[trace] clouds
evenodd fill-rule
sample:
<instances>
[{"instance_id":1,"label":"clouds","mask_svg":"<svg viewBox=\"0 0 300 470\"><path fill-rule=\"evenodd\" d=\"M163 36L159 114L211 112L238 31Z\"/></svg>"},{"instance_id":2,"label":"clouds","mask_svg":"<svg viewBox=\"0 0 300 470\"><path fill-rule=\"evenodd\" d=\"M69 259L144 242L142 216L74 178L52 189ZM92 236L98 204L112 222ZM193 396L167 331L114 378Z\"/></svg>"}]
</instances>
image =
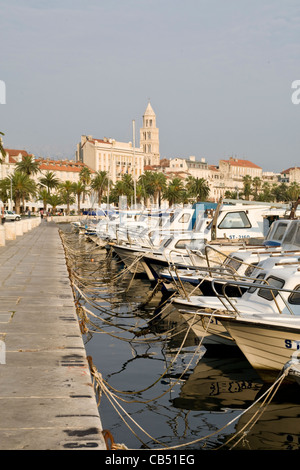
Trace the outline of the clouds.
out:
<instances>
[{"instance_id":1,"label":"clouds","mask_svg":"<svg viewBox=\"0 0 300 470\"><path fill-rule=\"evenodd\" d=\"M55 148L57 154L73 150L84 132L98 137L111 136L119 140L131 141L131 123L134 118L138 129L149 97L157 115L162 156L205 156L215 162L231 153L246 157L269 169L280 170L283 153L291 166L297 163L299 141L296 133L300 110L291 103L291 82L300 78L298 67L300 10L296 1L265 0L261 1L229 0L188 0L184 2L177 0L120 0L100 1L64 0L58 1L12 0L1 8L3 25L1 33L5 46L1 53L1 79L5 81L7 88L7 105L0 107L0 116L7 146L25 148L34 152Z\"/></svg>"}]
</instances>

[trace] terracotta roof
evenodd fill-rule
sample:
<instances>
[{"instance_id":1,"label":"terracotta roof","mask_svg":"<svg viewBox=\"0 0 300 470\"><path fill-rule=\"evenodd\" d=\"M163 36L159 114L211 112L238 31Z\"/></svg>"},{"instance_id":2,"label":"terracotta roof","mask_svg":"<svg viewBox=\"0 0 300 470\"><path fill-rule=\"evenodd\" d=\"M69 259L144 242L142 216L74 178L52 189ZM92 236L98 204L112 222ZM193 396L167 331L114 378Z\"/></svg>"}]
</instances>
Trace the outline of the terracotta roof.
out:
<instances>
[{"instance_id":1,"label":"terracotta roof","mask_svg":"<svg viewBox=\"0 0 300 470\"><path fill-rule=\"evenodd\" d=\"M16 162L17 164L17 158L20 154L24 157L29 155L27 151L23 150L14 149L10 149L4 148L4 151L9 155L8 159L9 163L15 164Z\"/></svg>"},{"instance_id":2,"label":"terracotta roof","mask_svg":"<svg viewBox=\"0 0 300 470\"><path fill-rule=\"evenodd\" d=\"M8 154L12 156L17 156L21 153L24 157L25 156L29 155L27 151L23 150L13 149L5 149L7 148L4 149L6 153L10 153Z\"/></svg>"},{"instance_id":3,"label":"terracotta roof","mask_svg":"<svg viewBox=\"0 0 300 470\"><path fill-rule=\"evenodd\" d=\"M219 161L224 162L229 164L232 166L237 166L249 168L257 168L262 169L259 166L247 160L243 160L234 158L230 158L229 160L221 160Z\"/></svg>"},{"instance_id":4,"label":"terracotta roof","mask_svg":"<svg viewBox=\"0 0 300 470\"><path fill-rule=\"evenodd\" d=\"M86 167L88 166L81 162L76 162L72 160L58 160L40 159L36 159L36 161L40 163L40 168L41 170L56 171L79 172L83 169L82 168ZM93 174L94 170L90 169Z\"/></svg>"},{"instance_id":5,"label":"terracotta roof","mask_svg":"<svg viewBox=\"0 0 300 470\"><path fill-rule=\"evenodd\" d=\"M296 169L300 170L300 167L299 167L293 166L295 167L291 167L287 169L282 171L281 174L289 173L291 170L295 170Z\"/></svg>"}]
</instances>

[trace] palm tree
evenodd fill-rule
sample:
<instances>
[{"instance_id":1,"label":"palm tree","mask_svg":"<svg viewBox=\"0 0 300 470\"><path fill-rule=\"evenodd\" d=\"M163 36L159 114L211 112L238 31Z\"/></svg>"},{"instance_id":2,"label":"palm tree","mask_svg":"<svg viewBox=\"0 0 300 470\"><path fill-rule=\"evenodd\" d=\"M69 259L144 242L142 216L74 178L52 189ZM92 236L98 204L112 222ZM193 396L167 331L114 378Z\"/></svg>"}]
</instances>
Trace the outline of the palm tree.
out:
<instances>
[{"instance_id":1,"label":"palm tree","mask_svg":"<svg viewBox=\"0 0 300 470\"><path fill-rule=\"evenodd\" d=\"M300 185L296 182L295 181L291 183L287 190L287 195L290 201L296 201L298 198L300 194Z\"/></svg>"},{"instance_id":2,"label":"palm tree","mask_svg":"<svg viewBox=\"0 0 300 470\"><path fill-rule=\"evenodd\" d=\"M134 183L131 175L127 174L126 174L124 175L123 175L121 180L116 181L110 195L111 197L111 201L118 204L120 196L126 196L129 205L134 192Z\"/></svg>"},{"instance_id":3,"label":"palm tree","mask_svg":"<svg viewBox=\"0 0 300 470\"><path fill-rule=\"evenodd\" d=\"M55 213L56 209L57 206L62 204L63 202L63 201L60 195L53 193L55 194L49 194L47 200L48 204L52 206L52 212Z\"/></svg>"},{"instance_id":4,"label":"palm tree","mask_svg":"<svg viewBox=\"0 0 300 470\"><path fill-rule=\"evenodd\" d=\"M86 188L85 184L81 181L79 180L78 182L74 182L72 186L73 186L73 192L77 197L78 210L78 214L80 214L80 201L81 195L85 193Z\"/></svg>"},{"instance_id":5,"label":"palm tree","mask_svg":"<svg viewBox=\"0 0 300 470\"><path fill-rule=\"evenodd\" d=\"M7 178L5 179L0 180L0 200L5 203L8 202L9 198L10 182Z\"/></svg>"},{"instance_id":6,"label":"palm tree","mask_svg":"<svg viewBox=\"0 0 300 470\"><path fill-rule=\"evenodd\" d=\"M75 199L73 195L73 184L71 181L67 180L65 182L60 184L59 188L61 197L63 201L63 203L67 205L67 215L69 215L70 211L70 205L74 203Z\"/></svg>"},{"instance_id":7,"label":"palm tree","mask_svg":"<svg viewBox=\"0 0 300 470\"><path fill-rule=\"evenodd\" d=\"M30 155L27 155L23 157L21 161L16 163L16 170L24 173L28 175L28 176L33 175L39 172L40 170L39 166L39 162L35 161L34 157Z\"/></svg>"},{"instance_id":8,"label":"palm tree","mask_svg":"<svg viewBox=\"0 0 300 470\"><path fill-rule=\"evenodd\" d=\"M275 199L276 202L285 202L289 200L288 193L288 187L286 183L282 183L278 185L274 184L273 185L272 190L272 194Z\"/></svg>"},{"instance_id":9,"label":"palm tree","mask_svg":"<svg viewBox=\"0 0 300 470\"><path fill-rule=\"evenodd\" d=\"M152 175L151 179L150 186L152 189L154 197L154 200L156 204L161 205L161 197L162 193L166 188L167 184L167 180L166 175L160 172L153 172Z\"/></svg>"},{"instance_id":10,"label":"palm tree","mask_svg":"<svg viewBox=\"0 0 300 470\"><path fill-rule=\"evenodd\" d=\"M107 190L108 188L109 181L108 177L108 173L105 171L98 171L95 176L91 182L91 188L97 192L98 194L98 204L100 205L101 203L103 192Z\"/></svg>"},{"instance_id":11,"label":"palm tree","mask_svg":"<svg viewBox=\"0 0 300 470\"><path fill-rule=\"evenodd\" d=\"M40 178L39 179L40 183L41 183L46 186L48 190L48 194L50 194L51 189L57 188L59 186L60 182L59 178L57 178L55 173L51 171L46 171L46 173Z\"/></svg>"},{"instance_id":12,"label":"palm tree","mask_svg":"<svg viewBox=\"0 0 300 470\"><path fill-rule=\"evenodd\" d=\"M257 200L258 196L258 190L261 188L262 182L260 177L256 176L257 177L254 177L252 182L254 189L254 199Z\"/></svg>"},{"instance_id":13,"label":"palm tree","mask_svg":"<svg viewBox=\"0 0 300 470\"><path fill-rule=\"evenodd\" d=\"M136 186L136 199L138 204L141 204L142 200L146 198L146 192L144 187L143 184L142 184L138 182Z\"/></svg>"},{"instance_id":14,"label":"palm tree","mask_svg":"<svg viewBox=\"0 0 300 470\"><path fill-rule=\"evenodd\" d=\"M47 209L47 205L49 194L47 190L42 188L42 189L39 190L38 195L38 199L42 201L43 201L43 208L45 212Z\"/></svg>"},{"instance_id":15,"label":"palm tree","mask_svg":"<svg viewBox=\"0 0 300 470\"><path fill-rule=\"evenodd\" d=\"M249 200L252 190L251 188L252 182L252 177L249 175L245 175L243 178L244 191L244 195L247 201L248 200Z\"/></svg>"},{"instance_id":16,"label":"palm tree","mask_svg":"<svg viewBox=\"0 0 300 470\"><path fill-rule=\"evenodd\" d=\"M149 201L150 197L154 195L154 189L152 184L153 176L153 172L147 170L139 177L138 182L143 188L145 203L145 204L148 208L149 205Z\"/></svg>"},{"instance_id":17,"label":"palm tree","mask_svg":"<svg viewBox=\"0 0 300 470\"><path fill-rule=\"evenodd\" d=\"M210 192L210 188L207 181L203 178L194 177L190 175L187 179L186 189L187 189L190 196L195 197L197 202L204 201L206 201L208 197Z\"/></svg>"},{"instance_id":18,"label":"palm tree","mask_svg":"<svg viewBox=\"0 0 300 470\"><path fill-rule=\"evenodd\" d=\"M5 150L3 146L2 138L0 136L0 152L3 158L5 158L6 154ZM2 136L6 135L2 132L0 132L0 135L4 135ZM1 164L3 160L1 157L0 160L0 164Z\"/></svg>"},{"instance_id":19,"label":"palm tree","mask_svg":"<svg viewBox=\"0 0 300 470\"><path fill-rule=\"evenodd\" d=\"M182 202L182 201L184 197L185 189L182 181L179 177L175 177L171 181L170 180L168 185L165 189L163 193L163 195L164 199L168 200L169 204L169 208L170 207L174 204Z\"/></svg>"},{"instance_id":20,"label":"palm tree","mask_svg":"<svg viewBox=\"0 0 300 470\"><path fill-rule=\"evenodd\" d=\"M91 170L86 166L84 166L81 170L79 174L79 178L81 182L85 185L85 186L87 189L91 182ZM87 193L86 189L83 194L83 204L85 201L85 197Z\"/></svg>"},{"instance_id":21,"label":"palm tree","mask_svg":"<svg viewBox=\"0 0 300 470\"><path fill-rule=\"evenodd\" d=\"M36 193L36 185L34 181L29 176L29 175L19 170L15 170L15 172L10 176L6 178L6 184L10 186L12 182L12 190L13 198L15 202L16 214L20 214L21 201L26 199L30 196L34 196ZM23 204L24 207L24 201Z\"/></svg>"}]
</instances>

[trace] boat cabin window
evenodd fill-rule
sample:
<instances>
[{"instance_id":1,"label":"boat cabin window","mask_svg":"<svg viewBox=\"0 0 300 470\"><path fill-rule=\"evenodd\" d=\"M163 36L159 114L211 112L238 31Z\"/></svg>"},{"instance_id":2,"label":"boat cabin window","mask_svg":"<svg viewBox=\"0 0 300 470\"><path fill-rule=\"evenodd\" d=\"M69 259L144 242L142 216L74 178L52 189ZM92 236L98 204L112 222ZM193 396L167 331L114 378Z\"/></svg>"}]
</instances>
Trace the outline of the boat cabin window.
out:
<instances>
[{"instance_id":1,"label":"boat cabin window","mask_svg":"<svg viewBox=\"0 0 300 470\"><path fill-rule=\"evenodd\" d=\"M278 294L278 290L275 290L260 288L258 292L258 295L264 299L272 301ZM285 282L284 280L271 276L266 279L266 280L270 286L275 287L281 288L284 286Z\"/></svg>"},{"instance_id":2,"label":"boat cabin window","mask_svg":"<svg viewBox=\"0 0 300 470\"><path fill-rule=\"evenodd\" d=\"M226 267L229 267L233 269L234 270L238 270L238 269L241 265L243 260L239 258L235 257L230 257L232 258L228 258L227 262L225 263Z\"/></svg>"},{"instance_id":3,"label":"boat cabin window","mask_svg":"<svg viewBox=\"0 0 300 470\"><path fill-rule=\"evenodd\" d=\"M190 220L191 214L189 213L184 213L180 218L178 221L180 223L186 223Z\"/></svg>"},{"instance_id":4,"label":"boat cabin window","mask_svg":"<svg viewBox=\"0 0 300 470\"><path fill-rule=\"evenodd\" d=\"M250 277L253 272L255 268L258 264L258 261L257 263L253 263L247 267L247 269L245 271L245 276Z\"/></svg>"},{"instance_id":5,"label":"boat cabin window","mask_svg":"<svg viewBox=\"0 0 300 470\"><path fill-rule=\"evenodd\" d=\"M272 239L274 240L278 240L278 241L282 240L283 237L286 231L287 224L285 223L279 223L276 228L273 234L272 235Z\"/></svg>"},{"instance_id":6,"label":"boat cabin window","mask_svg":"<svg viewBox=\"0 0 300 470\"><path fill-rule=\"evenodd\" d=\"M292 224L288 230L286 235L284 239L284 243L287 244L291 243L293 239L296 232L297 226L296 224Z\"/></svg>"},{"instance_id":7,"label":"boat cabin window","mask_svg":"<svg viewBox=\"0 0 300 470\"><path fill-rule=\"evenodd\" d=\"M194 244L194 241L190 239L183 239L181 240L180 240L176 243L175 248L179 249L183 249L190 245L192 241Z\"/></svg>"},{"instance_id":8,"label":"boat cabin window","mask_svg":"<svg viewBox=\"0 0 300 470\"><path fill-rule=\"evenodd\" d=\"M289 303L297 305L300 305L300 284L293 289L293 290L298 292L296 292L292 293L289 297L288 299Z\"/></svg>"},{"instance_id":9,"label":"boat cabin window","mask_svg":"<svg viewBox=\"0 0 300 470\"><path fill-rule=\"evenodd\" d=\"M218 228L222 229L237 228L250 228L251 224L245 212L243 211L239 211L241 212L228 212L218 226Z\"/></svg>"},{"instance_id":10,"label":"boat cabin window","mask_svg":"<svg viewBox=\"0 0 300 470\"><path fill-rule=\"evenodd\" d=\"M257 284L257 283L261 283L265 276L266 275L262 273L257 276L257 277L253 282ZM251 287L248 289L248 293L252 293L256 291L257 287Z\"/></svg>"},{"instance_id":11,"label":"boat cabin window","mask_svg":"<svg viewBox=\"0 0 300 470\"><path fill-rule=\"evenodd\" d=\"M165 248L171 243L172 239L173 238L171 238L167 239L167 240L163 242L163 247Z\"/></svg>"}]
</instances>

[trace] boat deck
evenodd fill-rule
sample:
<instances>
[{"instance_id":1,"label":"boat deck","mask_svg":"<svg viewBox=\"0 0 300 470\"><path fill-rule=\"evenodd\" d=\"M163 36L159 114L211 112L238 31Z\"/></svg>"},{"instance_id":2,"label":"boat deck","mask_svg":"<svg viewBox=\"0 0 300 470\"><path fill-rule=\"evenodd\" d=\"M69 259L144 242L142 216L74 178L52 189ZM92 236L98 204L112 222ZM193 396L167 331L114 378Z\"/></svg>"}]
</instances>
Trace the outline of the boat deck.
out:
<instances>
[{"instance_id":1,"label":"boat deck","mask_svg":"<svg viewBox=\"0 0 300 470\"><path fill-rule=\"evenodd\" d=\"M79 326L61 240L56 225L43 220L39 226L14 240L6 241L6 245L0 247L0 437L0 450L105 450L106 446L102 434L102 427L84 345Z\"/></svg>"}]
</instances>

